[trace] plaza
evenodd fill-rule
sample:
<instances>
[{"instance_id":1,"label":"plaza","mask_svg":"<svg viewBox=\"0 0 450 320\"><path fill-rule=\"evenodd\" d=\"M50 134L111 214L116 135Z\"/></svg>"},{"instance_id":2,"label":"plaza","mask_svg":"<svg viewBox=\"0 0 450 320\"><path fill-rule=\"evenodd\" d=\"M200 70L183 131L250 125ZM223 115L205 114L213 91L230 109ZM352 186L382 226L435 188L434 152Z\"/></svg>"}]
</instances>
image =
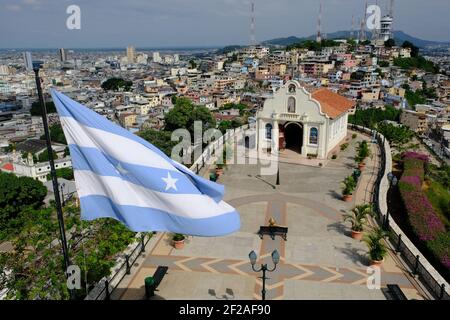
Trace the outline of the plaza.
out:
<instances>
[{"instance_id":1,"label":"plaza","mask_svg":"<svg viewBox=\"0 0 450 320\"><path fill-rule=\"evenodd\" d=\"M292 163L280 162L280 185L276 187L276 176L260 176L260 165L229 165L218 181L226 186L225 200L241 213L241 231L225 237L214 238L188 237L184 249L177 250L172 246L171 235L159 233L154 236L145 255L131 275L126 277L115 294L117 299L145 299L144 279L152 275L158 266L168 266L169 270L159 286L154 299L261 299L262 282L260 278L261 274L253 271L248 256L253 249L259 258L257 266L262 262L272 266L271 254L276 248L282 257L275 271L268 274L266 299L346 299L383 300L388 298L384 288L389 284L397 284L409 299L422 299L426 298L417 282L411 277L392 251L381 266L381 289L369 289L367 285L369 263L365 243L350 238L350 227L342 222L342 214L359 204L369 201L373 174L377 164L377 145L371 145L374 155L368 162L353 200L349 203L341 200L341 181L354 170L353 156L355 143L364 137L351 140L348 149L340 153L337 159L328 161L324 167L308 166ZM260 226L267 225L270 218L274 218L278 225L289 227L286 242L279 236L272 240L268 235L261 239L257 233Z\"/></svg>"}]
</instances>

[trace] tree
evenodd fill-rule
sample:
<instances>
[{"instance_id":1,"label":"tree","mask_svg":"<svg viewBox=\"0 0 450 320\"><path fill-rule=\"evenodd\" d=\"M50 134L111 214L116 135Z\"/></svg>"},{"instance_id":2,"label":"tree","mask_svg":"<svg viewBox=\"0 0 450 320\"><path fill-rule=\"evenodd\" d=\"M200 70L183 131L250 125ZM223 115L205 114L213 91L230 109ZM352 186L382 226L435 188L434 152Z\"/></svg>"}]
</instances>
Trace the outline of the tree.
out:
<instances>
[{"instance_id":1,"label":"tree","mask_svg":"<svg viewBox=\"0 0 450 320\"><path fill-rule=\"evenodd\" d=\"M121 89L125 91L130 91L131 88L133 84L132 81L127 81L121 78L111 78L102 83L101 87L106 91L111 91L109 90L117 91L121 90Z\"/></svg>"},{"instance_id":2,"label":"tree","mask_svg":"<svg viewBox=\"0 0 450 320\"><path fill-rule=\"evenodd\" d=\"M190 131L192 138L194 133L194 121L201 121L203 132L211 128L215 128L216 124L215 120L208 108L201 106L195 106L189 99L185 98L178 98L175 105L173 109L168 112L165 116L165 126L164 130L172 132L173 131L180 128L185 128Z\"/></svg>"},{"instance_id":3,"label":"tree","mask_svg":"<svg viewBox=\"0 0 450 320\"><path fill-rule=\"evenodd\" d=\"M40 102L38 101L39 102L34 102L31 107L30 112L32 116L42 116L42 110ZM46 106L47 114L54 113L58 112L56 110L56 108L54 102L46 102Z\"/></svg>"},{"instance_id":4,"label":"tree","mask_svg":"<svg viewBox=\"0 0 450 320\"><path fill-rule=\"evenodd\" d=\"M195 69L197 68L197 64L192 58L189 62L190 67L191 69Z\"/></svg>"},{"instance_id":5,"label":"tree","mask_svg":"<svg viewBox=\"0 0 450 320\"><path fill-rule=\"evenodd\" d=\"M40 154L39 154L38 158L38 162L47 162L49 161L49 157L47 149ZM53 153L53 159L57 159L58 157L55 151L53 149L52 155Z\"/></svg>"},{"instance_id":6,"label":"tree","mask_svg":"<svg viewBox=\"0 0 450 320\"><path fill-rule=\"evenodd\" d=\"M74 173L72 168L59 168L61 169L56 169L56 174L58 178L62 178L68 180L73 180L74 178ZM51 180L51 174L48 174L47 176L47 180Z\"/></svg>"},{"instance_id":7,"label":"tree","mask_svg":"<svg viewBox=\"0 0 450 320\"><path fill-rule=\"evenodd\" d=\"M419 55L419 48L412 43L408 41L404 41L402 45L402 48L410 48L411 50L411 57L418 57Z\"/></svg>"},{"instance_id":8,"label":"tree","mask_svg":"<svg viewBox=\"0 0 450 320\"><path fill-rule=\"evenodd\" d=\"M396 109L390 105L386 105L384 110L376 108L370 108L365 110L357 109L354 115L349 115L349 121L350 123L367 127L374 129L378 123L385 120L394 121L398 122L401 114L401 110Z\"/></svg>"},{"instance_id":9,"label":"tree","mask_svg":"<svg viewBox=\"0 0 450 320\"><path fill-rule=\"evenodd\" d=\"M382 61L378 61L380 62L378 63L380 67L385 68L385 67L389 67L390 63L389 65L389 61L381 60Z\"/></svg>"},{"instance_id":10,"label":"tree","mask_svg":"<svg viewBox=\"0 0 450 320\"><path fill-rule=\"evenodd\" d=\"M139 132L138 134L140 137L149 142L166 154L170 158L173 147L177 145L178 142L171 140L171 132L165 131L159 131L152 129L147 129Z\"/></svg>"},{"instance_id":11,"label":"tree","mask_svg":"<svg viewBox=\"0 0 450 320\"><path fill-rule=\"evenodd\" d=\"M47 190L42 183L31 178L27 177L18 177L13 174L0 172L0 231L12 223L10 221L16 218L22 210L29 207L34 208L40 207L47 194Z\"/></svg>"},{"instance_id":12,"label":"tree","mask_svg":"<svg viewBox=\"0 0 450 320\"><path fill-rule=\"evenodd\" d=\"M58 123L53 125L49 128L51 141L54 142L58 143L65 144L67 145L67 141L64 134L61 124ZM45 138L45 135L43 135L39 138L42 140L46 139Z\"/></svg>"},{"instance_id":13,"label":"tree","mask_svg":"<svg viewBox=\"0 0 450 320\"><path fill-rule=\"evenodd\" d=\"M431 73L438 73L439 69L435 64L431 61L426 60L424 57L419 55L420 56L408 58L395 58L394 61L394 65L403 69L418 68Z\"/></svg>"},{"instance_id":14,"label":"tree","mask_svg":"<svg viewBox=\"0 0 450 320\"><path fill-rule=\"evenodd\" d=\"M384 47L390 48L395 46L396 44L394 39L387 39L389 40L385 41L384 45L386 46Z\"/></svg>"},{"instance_id":15,"label":"tree","mask_svg":"<svg viewBox=\"0 0 450 320\"><path fill-rule=\"evenodd\" d=\"M383 134L390 143L396 146L400 146L405 144L409 142L415 134L407 127L384 123L379 123L377 130L382 134Z\"/></svg>"},{"instance_id":16,"label":"tree","mask_svg":"<svg viewBox=\"0 0 450 320\"><path fill-rule=\"evenodd\" d=\"M426 96L425 98L420 90L416 90L415 92L408 89L407 89L405 93L405 97L408 103L408 105L414 108L416 104L425 104L426 102Z\"/></svg>"}]
</instances>

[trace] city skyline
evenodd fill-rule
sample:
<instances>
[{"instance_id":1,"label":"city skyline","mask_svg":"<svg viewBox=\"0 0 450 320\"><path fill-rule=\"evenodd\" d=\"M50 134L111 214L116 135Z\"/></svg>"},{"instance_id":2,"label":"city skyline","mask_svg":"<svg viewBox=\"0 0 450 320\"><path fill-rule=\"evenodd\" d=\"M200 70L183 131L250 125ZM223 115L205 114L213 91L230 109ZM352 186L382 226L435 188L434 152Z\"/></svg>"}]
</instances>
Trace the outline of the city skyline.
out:
<instances>
[{"instance_id":1,"label":"city skyline","mask_svg":"<svg viewBox=\"0 0 450 320\"><path fill-rule=\"evenodd\" d=\"M0 49L13 48L117 48L132 45L138 48L209 47L232 45L245 45L250 43L250 0L219 0L215 1L193 0L187 6L185 1L176 0L147 2L139 0L128 1L124 3L99 0L94 3L83 0L78 1L32 0L2 0L0 4ZM298 1L288 0L281 0L275 3L263 0L256 0L256 38L258 42L280 37L295 36L302 37L316 34L319 2L311 0ZM418 38L443 42L450 41L450 37L446 31L450 28L450 22L447 17L450 12L450 3L445 1L396 0L394 10L394 29L403 31ZM363 16L365 0L323 0L322 30L324 34L351 29L352 15L357 18ZM69 30L66 26L67 15L66 8L72 4L77 4L81 9L81 30ZM383 14L387 14L388 0L378 0ZM428 23L418 22L426 19L432 17ZM376 0L368 3L375 4Z\"/></svg>"}]
</instances>

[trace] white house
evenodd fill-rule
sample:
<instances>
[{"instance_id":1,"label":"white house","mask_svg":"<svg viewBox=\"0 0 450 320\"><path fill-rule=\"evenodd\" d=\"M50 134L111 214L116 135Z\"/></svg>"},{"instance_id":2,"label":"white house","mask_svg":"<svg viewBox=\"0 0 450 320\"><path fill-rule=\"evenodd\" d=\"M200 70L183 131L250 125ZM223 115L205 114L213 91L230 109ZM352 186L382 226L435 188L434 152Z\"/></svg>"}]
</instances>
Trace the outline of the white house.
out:
<instances>
[{"instance_id":1,"label":"white house","mask_svg":"<svg viewBox=\"0 0 450 320\"><path fill-rule=\"evenodd\" d=\"M274 93L273 97L265 101L263 109L257 113L257 132L258 150L265 152L283 152L287 149L297 152L301 157L314 156L320 159L326 159L331 151L345 139L347 135L348 112L356 103L324 88L320 88L310 93L296 81L289 81Z\"/></svg>"}]
</instances>

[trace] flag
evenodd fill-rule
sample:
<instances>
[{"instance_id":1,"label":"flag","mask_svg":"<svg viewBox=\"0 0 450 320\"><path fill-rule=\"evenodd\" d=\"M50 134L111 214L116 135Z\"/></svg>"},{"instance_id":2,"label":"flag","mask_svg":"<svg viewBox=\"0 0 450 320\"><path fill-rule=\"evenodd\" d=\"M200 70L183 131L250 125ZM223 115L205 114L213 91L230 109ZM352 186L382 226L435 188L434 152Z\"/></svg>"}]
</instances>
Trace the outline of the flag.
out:
<instances>
[{"instance_id":1,"label":"flag","mask_svg":"<svg viewBox=\"0 0 450 320\"><path fill-rule=\"evenodd\" d=\"M164 231L205 237L227 235L240 229L239 212L222 200L224 195L224 186L200 177L184 166L168 157L161 151L150 143L108 120L104 117L55 90L51 90L51 94L58 113L71 155L76 187L80 201L82 219L89 220L108 217L121 221L131 230L138 232L151 231Z\"/></svg>"}]
</instances>

